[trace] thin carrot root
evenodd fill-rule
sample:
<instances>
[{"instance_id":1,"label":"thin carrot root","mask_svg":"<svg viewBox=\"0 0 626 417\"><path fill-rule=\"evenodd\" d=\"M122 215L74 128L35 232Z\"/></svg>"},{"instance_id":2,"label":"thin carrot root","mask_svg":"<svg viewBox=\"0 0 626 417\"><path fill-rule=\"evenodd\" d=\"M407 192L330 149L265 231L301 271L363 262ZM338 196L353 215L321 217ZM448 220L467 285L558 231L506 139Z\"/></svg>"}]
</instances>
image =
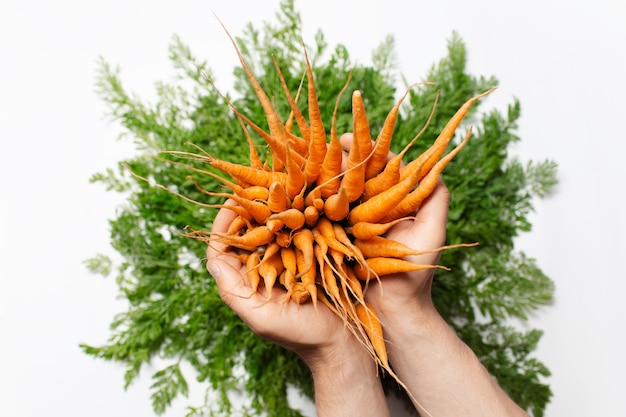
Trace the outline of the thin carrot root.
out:
<instances>
[{"instance_id":1,"label":"thin carrot root","mask_svg":"<svg viewBox=\"0 0 626 417\"><path fill-rule=\"evenodd\" d=\"M328 308L345 322L348 329L359 337L380 366L397 379L389 365L380 321L374 308L365 302L364 294L371 280L384 280L388 274L408 273L423 269L448 269L442 265L420 265L402 258L451 249L474 246L478 243L452 245L423 249L410 247L385 237L399 223L409 220L425 199L432 193L437 179L446 165L461 149L469 139L472 129L455 149L443 156L457 128L472 105L494 89L469 99L451 119L430 148L414 160L402 167L402 158L414 142L421 137L433 116L435 105L424 127L396 158L388 160L387 155L400 105L409 91L392 108L376 140L372 140L362 92L356 91L352 94L353 144L347 156L347 169L342 172L342 152L335 126L338 108L336 103L328 138L321 116L313 72L305 50L305 72L294 99L276 61L275 65L289 108L289 117L282 123L276 109L240 53L234 39L228 34L264 112L268 133L226 101L238 119L249 147L251 165L247 166L221 160L194 145L196 152L164 151L167 155L206 164L207 170L171 160L166 161L218 181L221 190L205 190L190 176L202 194L231 200L236 204L207 204L187 197L162 184L153 185L178 196L190 203L213 209L230 209L238 216L225 234L192 229L183 235L209 244L221 244L233 256L239 256L246 269L245 278L253 293L264 291L268 294L263 303L312 303L317 308ZM250 135L250 128L268 144L268 162L262 164ZM307 114L303 113L297 103L301 92L306 101ZM285 291L278 301L271 296L276 287ZM132 173L137 179L151 183L148 179ZM296 123L300 136L292 130ZM347 82L340 95L348 88Z\"/></svg>"},{"instance_id":2,"label":"thin carrot root","mask_svg":"<svg viewBox=\"0 0 626 417\"><path fill-rule=\"evenodd\" d=\"M389 368L387 349L384 341L382 325L378 316L372 306L366 303L360 303L355 306L357 315L361 322L367 335L373 346L375 352L378 358L382 363L383 367Z\"/></svg>"}]
</instances>

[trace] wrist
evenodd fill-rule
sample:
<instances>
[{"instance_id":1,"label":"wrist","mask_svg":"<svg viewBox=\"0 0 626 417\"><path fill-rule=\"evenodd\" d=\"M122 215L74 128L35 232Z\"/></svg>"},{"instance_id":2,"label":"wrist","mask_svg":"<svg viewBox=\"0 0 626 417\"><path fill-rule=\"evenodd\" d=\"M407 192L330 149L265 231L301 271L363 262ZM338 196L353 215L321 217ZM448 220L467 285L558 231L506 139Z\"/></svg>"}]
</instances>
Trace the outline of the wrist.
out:
<instances>
[{"instance_id":1,"label":"wrist","mask_svg":"<svg viewBox=\"0 0 626 417\"><path fill-rule=\"evenodd\" d=\"M354 335L353 335L345 329L337 338L322 346L315 346L303 349L297 352L299 355L309 367L314 375L328 371L329 368L335 368L335 371L348 367L356 362L365 362L366 359L370 359L365 350Z\"/></svg>"},{"instance_id":2,"label":"wrist","mask_svg":"<svg viewBox=\"0 0 626 417\"><path fill-rule=\"evenodd\" d=\"M311 370L314 384L316 409L318 417L338 417L360 415L374 415L384 417L390 416L386 399L378 373L378 368L376 362L352 334L348 334L349 339L338 345L336 344L317 349L313 352L301 352L300 354Z\"/></svg>"},{"instance_id":3,"label":"wrist","mask_svg":"<svg viewBox=\"0 0 626 417\"><path fill-rule=\"evenodd\" d=\"M415 299L404 303L382 303L376 307L383 325L386 339L393 341L396 337L400 338L404 338L408 337L422 339L430 339L443 331L448 331L448 326L439 313L430 299L424 300Z\"/></svg>"}]
</instances>

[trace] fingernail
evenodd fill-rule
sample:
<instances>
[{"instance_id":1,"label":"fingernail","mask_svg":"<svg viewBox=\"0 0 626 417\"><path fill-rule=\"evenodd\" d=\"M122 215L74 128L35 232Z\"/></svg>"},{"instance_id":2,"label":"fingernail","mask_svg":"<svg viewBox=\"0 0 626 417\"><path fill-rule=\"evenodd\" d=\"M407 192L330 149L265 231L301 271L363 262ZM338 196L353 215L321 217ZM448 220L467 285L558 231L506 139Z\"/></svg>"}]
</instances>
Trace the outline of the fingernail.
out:
<instances>
[{"instance_id":1,"label":"fingernail","mask_svg":"<svg viewBox=\"0 0 626 417\"><path fill-rule=\"evenodd\" d=\"M208 262L207 264L207 268L209 272L214 278L218 278L221 274L221 268L218 262Z\"/></svg>"}]
</instances>

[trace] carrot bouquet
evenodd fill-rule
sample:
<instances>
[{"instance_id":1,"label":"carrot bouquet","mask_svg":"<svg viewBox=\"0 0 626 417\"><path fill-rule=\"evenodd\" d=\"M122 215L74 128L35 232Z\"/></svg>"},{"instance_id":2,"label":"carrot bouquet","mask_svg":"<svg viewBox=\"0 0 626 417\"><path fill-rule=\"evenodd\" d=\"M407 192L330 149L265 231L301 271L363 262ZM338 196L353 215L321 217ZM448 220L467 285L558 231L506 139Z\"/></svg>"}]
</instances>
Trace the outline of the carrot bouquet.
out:
<instances>
[{"instance_id":1,"label":"carrot bouquet","mask_svg":"<svg viewBox=\"0 0 626 417\"><path fill-rule=\"evenodd\" d=\"M446 150L457 128L472 105L491 91L487 91L468 100L448 122L430 147L419 157L404 165L401 158L425 129L418 133L399 154L389 158L395 122L406 93L389 112L377 138L372 137L361 91L352 92L353 141L346 156L335 127L339 96L329 132L322 121L312 68L306 55L306 92L299 90L293 98L277 64L276 68L291 110L284 123L243 58L233 38L229 36L266 116L269 132L265 131L231 105L248 139L250 155L250 165L236 164L217 158L201 149L196 153L173 151L168 153L201 161L231 177L227 179L208 170L194 168L195 171L219 180L229 192L205 190L195 183L205 195L233 200L234 204L198 204L231 210L237 215L226 233L197 230L188 231L187 236L209 243L219 242L227 246L227 254L239 257L246 266L246 277L253 291L265 286L269 298L275 285L286 289L285 302L323 304L346 321L351 329L362 341L379 365L393 375L388 362L382 327L376 312L365 300L364 293L370 280L384 280L385 275L429 268L447 268L440 265L420 265L403 259L404 257L475 244L462 244L427 250L413 248L385 237L386 232L398 223L412 218L422 203L432 192L442 171L471 137L471 128L457 146L446 154ZM268 144L269 156L263 163L248 129L258 134ZM300 93L306 94L308 114L304 115L297 103Z\"/></svg>"}]
</instances>

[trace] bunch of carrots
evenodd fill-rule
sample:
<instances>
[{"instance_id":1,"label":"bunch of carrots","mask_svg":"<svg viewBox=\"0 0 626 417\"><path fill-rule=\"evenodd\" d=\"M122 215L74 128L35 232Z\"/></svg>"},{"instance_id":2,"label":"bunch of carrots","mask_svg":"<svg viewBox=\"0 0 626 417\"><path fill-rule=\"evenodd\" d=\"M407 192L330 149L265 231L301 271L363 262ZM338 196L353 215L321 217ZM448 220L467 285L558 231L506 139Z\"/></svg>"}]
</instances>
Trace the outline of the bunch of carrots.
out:
<instances>
[{"instance_id":1,"label":"bunch of carrots","mask_svg":"<svg viewBox=\"0 0 626 417\"><path fill-rule=\"evenodd\" d=\"M233 38L229 36L265 113L269 132L265 131L231 105L247 137L250 151L250 165L246 166L219 159L201 150L197 153L174 151L170 153L199 160L228 175L229 180L209 170L193 169L218 180L231 192L215 192L201 189L206 195L227 198L237 203L210 206L233 210L237 215L226 233L191 231L187 235L208 243L219 242L227 246L229 254L239 257L246 266L247 279L254 292L263 285L271 298L271 289L279 285L286 290L285 302L323 304L345 320L360 337L377 362L391 374L381 324L374 308L365 301L364 292L370 279L384 279L385 275L429 268L446 268L439 265L420 265L403 259L404 257L451 248L447 246L427 251L421 251L385 237L386 232L399 222L412 218L424 200L431 194L442 171L471 137L471 129L455 148L444 155L456 129L474 102L489 94L490 90L467 101L449 121L429 149L416 159L404 165L401 158L425 128L398 155L388 159L395 124L401 104L408 92L391 109L377 137L372 139L361 92L355 90L352 95L353 141L347 153L347 164L341 165L345 155L335 128L337 104L328 135L322 120L311 66L305 52L308 108L307 118L296 104L301 90L293 97L276 65L291 112L283 123L268 97L244 60ZM264 163L259 156L248 128L260 135L269 147L271 157ZM294 133L294 122L300 134Z\"/></svg>"}]
</instances>

